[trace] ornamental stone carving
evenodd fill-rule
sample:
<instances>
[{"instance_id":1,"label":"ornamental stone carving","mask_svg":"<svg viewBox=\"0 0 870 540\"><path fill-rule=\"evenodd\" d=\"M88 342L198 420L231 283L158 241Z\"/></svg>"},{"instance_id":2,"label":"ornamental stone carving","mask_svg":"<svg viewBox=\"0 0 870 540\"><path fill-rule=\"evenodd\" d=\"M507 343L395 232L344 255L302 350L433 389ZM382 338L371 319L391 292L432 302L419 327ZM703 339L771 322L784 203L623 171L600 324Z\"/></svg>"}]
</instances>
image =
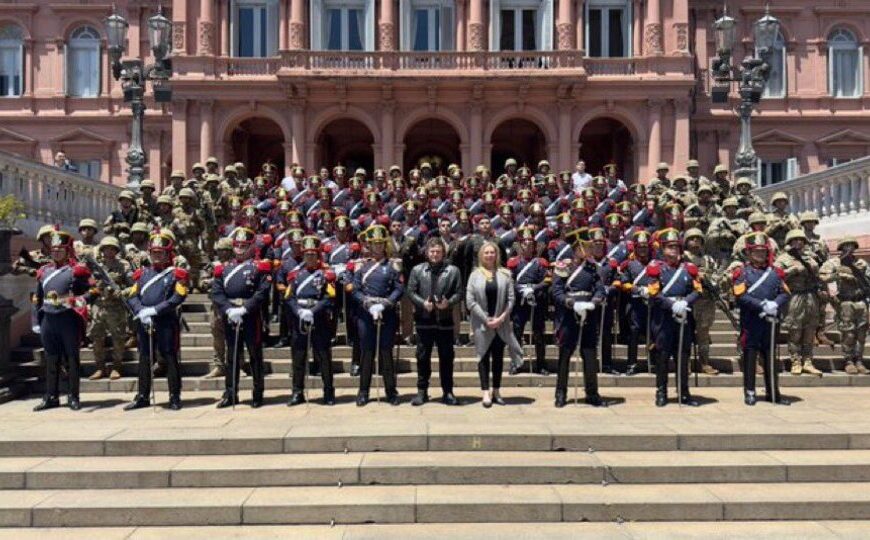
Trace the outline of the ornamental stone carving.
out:
<instances>
[{"instance_id":1,"label":"ornamental stone carving","mask_svg":"<svg viewBox=\"0 0 870 540\"><path fill-rule=\"evenodd\" d=\"M648 55L657 55L662 54L663 50L662 45L662 27L661 23L647 23L645 30L645 41L646 51Z\"/></svg>"},{"instance_id":2,"label":"ornamental stone carving","mask_svg":"<svg viewBox=\"0 0 870 540\"><path fill-rule=\"evenodd\" d=\"M383 51L391 51L395 50L394 43L394 23L387 21L379 23L379 49Z\"/></svg>"},{"instance_id":3,"label":"ornamental stone carving","mask_svg":"<svg viewBox=\"0 0 870 540\"><path fill-rule=\"evenodd\" d=\"M213 48L214 38L214 23L209 21L201 21L199 24L199 37L200 53L204 55L212 55L214 52Z\"/></svg>"},{"instance_id":4,"label":"ornamental stone carving","mask_svg":"<svg viewBox=\"0 0 870 540\"><path fill-rule=\"evenodd\" d=\"M558 46L558 50L568 50L573 48L574 27L573 23L564 22L557 24Z\"/></svg>"},{"instance_id":5,"label":"ornamental stone carving","mask_svg":"<svg viewBox=\"0 0 870 540\"><path fill-rule=\"evenodd\" d=\"M674 27L676 34L676 48L678 53L688 53L689 49L689 44L688 23L675 23Z\"/></svg>"},{"instance_id":6,"label":"ornamental stone carving","mask_svg":"<svg viewBox=\"0 0 870 540\"><path fill-rule=\"evenodd\" d=\"M295 50L299 50L304 48L304 31L305 27L304 23L296 21L290 22L289 31L290 31L289 38L289 48Z\"/></svg>"},{"instance_id":7,"label":"ornamental stone carving","mask_svg":"<svg viewBox=\"0 0 870 540\"><path fill-rule=\"evenodd\" d=\"M484 28L482 23L469 23L469 42L471 51L481 51L485 50L484 37Z\"/></svg>"},{"instance_id":8,"label":"ornamental stone carving","mask_svg":"<svg viewBox=\"0 0 870 540\"><path fill-rule=\"evenodd\" d=\"M183 21L172 21L172 36L173 52L185 52L186 50L185 40L186 30L186 23Z\"/></svg>"}]
</instances>

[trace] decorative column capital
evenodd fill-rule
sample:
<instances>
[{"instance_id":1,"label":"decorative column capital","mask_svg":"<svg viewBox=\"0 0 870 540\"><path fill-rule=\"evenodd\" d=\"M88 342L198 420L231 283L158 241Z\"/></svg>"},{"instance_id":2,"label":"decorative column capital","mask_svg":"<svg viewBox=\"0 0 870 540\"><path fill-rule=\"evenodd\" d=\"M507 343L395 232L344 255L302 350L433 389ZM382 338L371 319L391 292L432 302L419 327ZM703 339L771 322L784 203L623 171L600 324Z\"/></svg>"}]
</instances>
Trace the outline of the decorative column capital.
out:
<instances>
[{"instance_id":1,"label":"decorative column capital","mask_svg":"<svg viewBox=\"0 0 870 540\"><path fill-rule=\"evenodd\" d=\"M484 27L482 22L473 22L468 25L469 32L468 36L469 42L469 47L471 51L485 51L484 34Z\"/></svg>"},{"instance_id":2,"label":"decorative column capital","mask_svg":"<svg viewBox=\"0 0 870 540\"><path fill-rule=\"evenodd\" d=\"M675 54L680 55L689 53L689 32L688 23L680 22L673 24L674 30L676 34L676 47Z\"/></svg>"},{"instance_id":3,"label":"decorative column capital","mask_svg":"<svg viewBox=\"0 0 870 540\"><path fill-rule=\"evenodd\" d=\"M394 31L395 27L393 21L383 21L378 24L379 30L379 49L382 51L394 51L395 49Z\"/></svg>"},{"instance_id":4,"label":"decorative column capital","mask_svg":"<svg viewBox=\"0 0 870 540\"><path fill-rule=\"evenodd\" d=\"M559 50L569 50L574 48L573 42L575 35L574 24L569 22L561 22L556 25L558 39L557 41Z\"/></svg>"},{"instance_id":5,"label":"decorative column capital","mask_svg":"<svg viewBox=\"0 0 870 540\"><path fill-rule=\"evenodd\" d=\"M214 55L214 50L213 44L214 42L214 23L211 21L199 21L199 43L200 49L199 51L201 55Z\"/></svg>"},{"instance_id":6,"label":"decorative column capital","mask_svg":"<svg viewBox=\"0 0 870 540\"><path fill-rule=\"evenodd\" d=\"M665 100L660 98L650 98L647 100L647 104L650 111L651 112L659 113L660 115L661 109L665 104Z\"/></svg>"},{"instance_id":7,"label":"decorative column capital","mask_svg":"<svg viewBox=\"0 0 870 540\"><path fill-rule=\"evenodd\" d=\"M663 53L662 40L662 24L657 22L646 23L645 30L645 51L647 56L656 55L660 55Z\"/></svg>"},{"instance_id":8,"label":"decorative column capital","mask_svg":"<svg viewBox=\"0 0 870 540\"><path fill-rule=\"evenodd\" d=\"M291 21L289 25L289 48L292 50L300 50L305 48L304 39L304 23L299 21Z\"/></svg>"},{"instance_id":9,"label":"decorative column capital","mask_svg":"<svg viewBox=\"0 0 870 540\"><path fill-rule=\"evenodd\" d=\"M174 54L186 54L186 21L172 21L172 45Z\"/></svg>"}]
</instances>

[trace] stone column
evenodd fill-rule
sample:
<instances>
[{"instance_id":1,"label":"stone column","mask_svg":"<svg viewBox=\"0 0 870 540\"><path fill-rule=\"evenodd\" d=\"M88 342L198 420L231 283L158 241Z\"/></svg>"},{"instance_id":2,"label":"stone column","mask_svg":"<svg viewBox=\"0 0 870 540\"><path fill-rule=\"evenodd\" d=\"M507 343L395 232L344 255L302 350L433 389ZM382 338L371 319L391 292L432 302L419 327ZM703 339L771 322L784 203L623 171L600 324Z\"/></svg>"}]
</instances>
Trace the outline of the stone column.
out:
<instances>
[{"instance_id":1,"label":"stone column","mask_svg":"<svg viewBox=\"0 0 870 540\"><path fill-rule=\"evenodd\" d=\"M278 47L279 51L287 49L287 27L288 23L287 0L279 0L279 33L278 40L279 42Z\"/></svg>"},{"instance_id":2,"label":"stone column","mask_svg":"<svg viewBox=\"0 0 870 540\"><path fill-rule=\"evenodd\" d=\"M663 53L662 40L662 29L660 11L660 0L647 0L645 17L646 21L644 31L644 54L647 56L660 55Z\"/></svg>"},{"instance_id":3,"label":"stone column","mask_svg":"<svg viewBox=\"0 0 870 540\"><path fill-rule=\"evenodd\" d=\"M175 98L172 103L172 168L182 170L188 173L187 158L187 100L183 98Z\"/></svg>"},{"instance_id":4,"label":"stone column","mask_svg":"<svg viewBox=\"0 0 870 540\"><path fill-rule=\"evenodd\" d=\"M686 162L689 158L690 135L689 130L689 102L688 98L680 98L674 100L675 123L674 140L674 162L671 169L683 171Z\"/></svg>"},{"instance_id":5,"label":"stone column","mask_svg":"<svg viewBox=\"0 0 870 540\"><path fill-rule=\"evenodd\" d=\"M395 130L394 121L395 101L389 100L383 102L381 106L381 125L382 137L380 163L380 167L387 168L393 164L394 160L393 156L395 143ZM376 153L375 160L377 161L378 157Z\"/></svg>"},{"instance_id":6,"label":"stone column","mask_svg":"<svg viewBox=\"0 0 870 540\"><path fill-rule=\"evenodd\" d=\"M456 12L456 23L455 27L456 37L456 51L462 52L466 50L466 4L465 0L456 0L455 4Z\"/></svg>"},{"instance_id":7,"label":"stone column","mask_svg":"<svg viewBox=\"0 0 870 540\"><path fill-rule=\"evenodd\" d=\"M557 48L560 50L569 50L575 48L575 38L573 16L573 4L574 0L559 0L558 12L558 16L556 28L558 38L557 41Z\"/></svg>"},{"instance_id":8,"label":"stone column","mask_svg":"<svg viewBox=\"0 0 870 540\"><path fill-rule=\"evenodd\" d=\"M662 100L656 99L650 99L648 102L648 116L649 130L648 153L648 170L654 172L658 163L661 162L661 108L663 104Z\"/></svg>"},{"instance_id":9,"label":"stone column","mask_svg":"<svg viewBox=\"0 0 870 540\"><path fill-rule=\"evenodd\" d=\"M483 22L483 0L470 0L470 11L468 23L468 51L487 51L485 30Z\"/></svg>"},{"instance_id":10,"label":"stone column","mask_svg":"<svg viewBox=\"0 0 870 540\"><path fill-rule=\"evenodd\" d=\"M483 103L479 102L471 102L470 138L470 156L471 162L468 167L469 169L468 173L471 174L476 166L484 163L483 157L482 124Z\"/></svg>"},{"instance_id":11,"label":"stone column","mask_svg":"<svg viewBox=\"0 0 870 540\"><path fill-rule=\"evenodd\" d=\"M143 27L141 19L141 7L133 5L128 7L128 18L129 22L128 37L128 47L127 54L132 58L139 58L142 50L141 43L142 39L147 39L147 35L143 35ZM148 55L146 50L145 56Z\"/></svg>"},{"instance_id":12,"label":"stone column","mask_svg":"<svg viewBox=\"0 0 870 540\"><path fill-rule=\"evenodd\" d=\"M186 35L187 6L187 0L172 0L172 47L174 55L183 55L187 54Z\"/></svg>"},{"instance_id":13,"label":"stone column","mask_svg":"<svg viewBox=\"0 0 870 540\"><path fill-rule=\"evenodd\" d=\"M575 9L576 25L575 23L576 43L578 49L585 50L585 9L583 0L576 0Z\"/></svg>"},{"instance_id":14,"label":"stone column","mask_svg":"<svg viewBox=\"0 0 870 540\"><path fill-rule=\"evenodd\" d=\"M304 41L305 30L304 17L304 13L305 7L304 0L291 0L291 5L289 31L289 49L298 50L306 48Z\"/></svg>"},{"instance_id":15,"label":"stone column","mask_svg":"<svg viewBox=\"0 0 870 540\"><path fill-rule=\"evenodd\" d=\"M207 158L213 155L213 146L214 138L213 127L214 113L213 108L214 102L211 100L202 100L199 102L200 108L200 121L201 125L200 136L200 161L204 164Z\"/></svg>"},{"instance_id":16,"label":"stone column","mask_svg":"<svg viewBox=\"0 0 870 540\"><path fill-rule=\"evenodd\" d=\"M381 7L380 12L378 48L382 51L396 51L395 38L395 28L396 28L394 0L381 0Z\"/></svg>"},{"instance_id":17,"label":"stone column","mask_svg":"<svg viewBox=\"0 0 870 540\"><path fill-rule=\"evenodd\" d=\"M304 100L297 99L290 102L291 114L291 127L292 161L301 165L305 162L305 114L306 106ZM320 166L311 163L307 166L312 167Z\"/></svg>"},{"instance_id":18,"label":"stone column","mask_svg":"<svg viewBox=\"0 0 870 540\"><path fill-rule=\"evenodd\" d=\"M689 52L689 36L688 19L689 15L688 4L688 0L673 0L673 31L675 36L674 49L670 54L679 55L687 55Z\"/></svg>"},{"instance_id":19,"label":"stone column","mask_svg":"<svg viewBox=\"0 0 870 540\"><path fill-rule=\"evenodd\" d=\"M573 103L569 100L564 100L559 103L558 144L558 161L553 161L551 164L556 171L567 170L572 170L571 157L571 119L573 108Z\"/></svg>"},{"instance_id":20,"label":"stone column","mask_svg":"<svg viewBox=\"0 0 870 540\"><path fill-rule=\"evenodd\" d=\"M285 165L283 173L285 177L290 175L293 163L293 145L289 142L284 142L282 145L284 152L284 159ZM310 166L314 166L313 164Z\"/></svg>"},{"instance_id":21,"label":"stone column","mask_svg":"<svg viewBox=\"0 0 870 540\"><path fill-rule=\"evenodd\" d=\"M205 56L209 56L214 54L214 37L215 32L214 23L214 0L200 0L200 17L198 31L198 41L197 54Z\"/></svg>"}]
</instances>

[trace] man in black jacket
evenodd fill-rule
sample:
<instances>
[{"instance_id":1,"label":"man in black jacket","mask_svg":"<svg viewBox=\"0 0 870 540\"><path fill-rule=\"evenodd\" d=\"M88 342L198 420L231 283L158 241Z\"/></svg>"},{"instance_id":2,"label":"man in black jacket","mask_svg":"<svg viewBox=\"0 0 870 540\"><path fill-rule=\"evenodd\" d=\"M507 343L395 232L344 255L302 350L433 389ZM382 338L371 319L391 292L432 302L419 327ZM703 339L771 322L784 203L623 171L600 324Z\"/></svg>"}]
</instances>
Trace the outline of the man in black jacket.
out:
<instances>
[{"instance_id":1,"label":"man in black jacket","mask_svg":"<svg viewBox=\"0 0 870 540\"><path fill-rule=\"evenodd\" d=\"M418 337L416 353L418 371L417 396L412 400L412 405L419 406L428 401L428 389L431 372L431 358L433 347L437 343L439 359L439 373L443 393L442 402L448 405L459 405L458 401L453 394L453 365L454 361L453 338L453 307L459 303L462 293L461 281L459 269L445 261L446 247L442 239L438 237L431 237L426 244L426 252L427 262L416 265L410 273L407 291L408 297L414 306L414 317Z\"/></svg>"}]
</instances>

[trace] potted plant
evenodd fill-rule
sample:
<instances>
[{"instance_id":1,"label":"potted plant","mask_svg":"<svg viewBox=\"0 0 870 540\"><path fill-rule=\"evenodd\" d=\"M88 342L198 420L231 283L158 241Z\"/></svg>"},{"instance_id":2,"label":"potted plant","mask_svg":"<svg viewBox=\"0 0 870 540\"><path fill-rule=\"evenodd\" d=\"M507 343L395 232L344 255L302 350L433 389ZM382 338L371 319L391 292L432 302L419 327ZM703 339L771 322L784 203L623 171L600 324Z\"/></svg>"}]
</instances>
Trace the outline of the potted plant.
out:
<instances>
[{"instance_id":1,"label":"potted plant","mask_svg":"<svg viewBox=\"0 0 870 540\"><path fill-rule=\"evenodd\" d=\"M10 249L11 237L15 235L21 234L21 230L15 227L18 220L25 218L23 202L11 194L0 197L0 276L8 273L11 269L11 254Z\"/></svg>"}]
</instances>

